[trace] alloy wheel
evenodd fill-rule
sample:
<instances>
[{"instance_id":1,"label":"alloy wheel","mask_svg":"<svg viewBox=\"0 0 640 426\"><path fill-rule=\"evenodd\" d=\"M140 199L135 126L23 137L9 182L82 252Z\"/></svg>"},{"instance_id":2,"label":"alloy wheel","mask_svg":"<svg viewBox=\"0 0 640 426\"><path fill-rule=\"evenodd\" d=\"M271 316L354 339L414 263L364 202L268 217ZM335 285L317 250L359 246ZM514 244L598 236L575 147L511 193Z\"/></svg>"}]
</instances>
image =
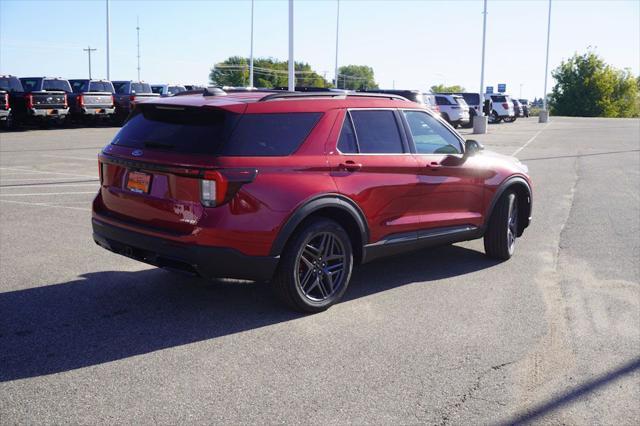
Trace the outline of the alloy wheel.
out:
<instances>
[{"instance_id":1,"label":"alloy wheel","mask_svg":"<svg viewBox=\"0 0 640 426\"><path fill-rule=\"evenodd\" d=\"M345 249L339 238L331 232L321 232L312 235L307 239L298 253L295 268L296 274L295 278L296 284L306 298L314 302L321 302L331 297L339 291L345 285L345 276L346 258Z\"/></svg>"}]
</instances>

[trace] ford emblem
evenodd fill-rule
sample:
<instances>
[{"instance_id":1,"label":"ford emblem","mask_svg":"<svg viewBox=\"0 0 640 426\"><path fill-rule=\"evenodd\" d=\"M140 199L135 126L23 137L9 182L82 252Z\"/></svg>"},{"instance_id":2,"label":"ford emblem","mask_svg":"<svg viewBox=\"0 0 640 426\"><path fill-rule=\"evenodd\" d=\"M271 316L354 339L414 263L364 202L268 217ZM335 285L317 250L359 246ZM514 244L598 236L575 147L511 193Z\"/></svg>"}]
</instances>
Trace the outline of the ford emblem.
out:
<instances>
[{"instance_id":1,"label":"ford emblem","mask_svg":"<svg viewBox=\"0 0 640 426\"><path fill-rule=\"evenodd\" d=\"M139 149L137 149L131 152L133 153L130 153L134 156L139 157L143 155L143 151Z\"/></svg>"}]
</instances>

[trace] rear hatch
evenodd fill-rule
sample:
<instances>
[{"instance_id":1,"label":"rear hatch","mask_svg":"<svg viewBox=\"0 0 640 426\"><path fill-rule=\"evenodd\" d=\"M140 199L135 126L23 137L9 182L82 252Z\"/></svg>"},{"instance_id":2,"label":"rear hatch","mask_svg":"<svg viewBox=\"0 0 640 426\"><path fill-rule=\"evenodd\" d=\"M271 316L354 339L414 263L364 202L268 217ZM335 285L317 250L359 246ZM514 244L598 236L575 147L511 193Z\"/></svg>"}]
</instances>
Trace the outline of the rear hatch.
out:
<instances>
[{"instance_id":1,"label":"rear hatch","mask_svg":"<svg viewBox=\"0 0 640 426\"><path fill-rule=\"evenodd\" d=\"M112 94L107 92L98 93L94 92L87 92L81 94L82 104L85 108L93 109L108 108L112 108L114 103Z\"/></svg>"},{"instance_id":2,"label":"rear hatch","mask_svg":"<svg viewBox=\"0 0 640 426\"><path fill-rule=\"evenodd\" d=\"M67 97L65 91L43 91L39 92L32 92L26 95L31 101L32 108L37 109L62 109L67 108Z\"/></svg>"}]
</instances>

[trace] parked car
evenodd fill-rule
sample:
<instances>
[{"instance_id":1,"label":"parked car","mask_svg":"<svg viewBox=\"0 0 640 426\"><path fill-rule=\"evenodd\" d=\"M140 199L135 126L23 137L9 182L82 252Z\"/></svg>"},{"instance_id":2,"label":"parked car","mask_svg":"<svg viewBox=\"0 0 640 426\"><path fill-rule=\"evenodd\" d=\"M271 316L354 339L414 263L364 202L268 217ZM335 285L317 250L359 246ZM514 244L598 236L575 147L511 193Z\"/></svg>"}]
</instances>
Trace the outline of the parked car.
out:
<instances>
[{"instance_id":1,"label":"parked car","mask_svg":"<svg viewBox=\"0 0 640 426\"><path fill-rule=\"evenodd\" d=\"M7 129L12 129L14 126L14 114L11 106L16 104L16 100L19 95L23 93L23 89L20 81L17 77L9 75L0 75L0 123L2 124L2 128Z\"/></svg>"},{"instance_id":2,"label":"parked car","mask_svg":"<svg viewBox=\"0 0 640 426\"><path fill-rule=\"evenodd\" d=\"M184 85L184 86L187 91L198 90L204 90L205 88L205 86L197 85Z\"/></svg>"},{"instance_id":3,"label":"parked car","mask_svg":"<svg viewBox=\"0 0 640 426\"><path fill-rule=\"evenodd\" d=\"M522 104L523 114L524 117L529 117L529 101L526 99L519 99L520 103Z\"/></svg>"},{"instance_id":4,"label":"parked car","mask_svg":"<svg viewBox=\"0 0 640 426\"><path fill-rule=\"evenodd\" d=\"M515 121L515 115L514 108L509 96L502 94L486 94L485 97L490 97L492 101L492 111L488 118L490 123L498 123L503 120L506 122L510 122Z\"/></svg>"},{"instance_id":5,"label":"parked car","mask_svg":"<svg viewBox=\"0 0 640 426\"><path fill-rule=\"evenodd\" d=\"M519 101L518 99L512 98L511 97L511 101L513 105L514 111L514 116L512 122L513 120L514 122L517 117L523 117L524 115L522 105Z\"/></svg>"},{"instance_id":6,"label":"parked car","mask_svg":"<svg viewBox=\"0 0 640 426\"><path fill-rule=\"evenodd\" d=\"M60 78L38 77L19 78L23 89L23 93L16 93L11 104L12 114L17 125L24 122L35 122L42 125L46 125L50 123L61 124L66 118L69 111L67 98L67 94L71 92L71 88L68 81Z\"/></svg>"},{"instance_id":7,"label":"parked car","mask_svg":"<svg viewBox=\"0 0 640 426\"><path fill-rule=\"evenodd\" d=\"M347 289L353 266L385 256L434 245L483 238L486 254L503 261L513 255L517 239L529 224L531 215L531 185L526 168L515 158L483 152L479 142L464 139L429 109L391 94L289 93L226 93L217 91L151 100L137 105L122 129L99 155L100 188L92 206L93 237L98 246L152 265L186 271L208 278L219 277L269 281L276 294L292 308L309 312L322 311L338 301Z\"/></svg>"},{"instance_id":8,"label":"parked car","mask_svg":"<svg viewBox=\"0 0 640 426\"><path fill-rule=\"evenodd\" d=\"M456 129L459 125L468 126L469 122L470 122L469 107L462 96L458 95L435 94L436 103L439 107L441 116Z\"/></svg>"},{"instance_id":9,"label":"parked car","mask_svg":"<svg viewBox=\"0 0 640 426\"><path fill-rule=\"evenodd\" d=\"M177 85L159 84L151 85L152 92L164 97L171 96L175 95L175 94L187 91L187 89L183 86Z\"/></svg>"},{"instance_id":10,"label":"parked car","mask_svg":"<svg viewBox=\"0 0 640 426\"><path fill-rule=\"evenodd\" d=\"M111 119L115 113L114 95L115 91L111 82L106 80L73 79L69 81L73 92L68 95L69 100L70 116L76 120L85 121L99 119Z\"/></svg>"},{"instance_id":11,"label":"parked car","mask_svg":"<svg viewBox=\"0 0 640 426\"><path fill-rule=\"evenodd\" d=\"M427 93L423 93L423 97L425 104L425 106L435 113L439 116L441 116L441 112L440 108L437 103L435 97L435 95Z\"/></svg>"},{"instance_id":12,"label":"parked car","mask_svg":"<svg viewBox=\"0 0 640 426\"><path fill-rule=\"evenodd\" d=\"M160 95L153 92L150 85L144 82L126 81L112 81L115 91L114 99L116 110L116 115L120 120L124 120L132 110L135 103L151 97L159 97Z\"/></svg>"}]
</instances>

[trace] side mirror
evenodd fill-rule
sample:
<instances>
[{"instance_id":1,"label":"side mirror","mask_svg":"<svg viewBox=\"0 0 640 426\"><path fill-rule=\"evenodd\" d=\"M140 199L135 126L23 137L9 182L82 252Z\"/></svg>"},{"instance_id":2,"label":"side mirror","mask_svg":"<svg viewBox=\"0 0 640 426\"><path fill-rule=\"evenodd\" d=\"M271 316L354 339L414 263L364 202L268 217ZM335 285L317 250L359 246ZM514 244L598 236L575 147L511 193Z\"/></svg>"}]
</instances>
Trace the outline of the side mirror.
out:
<instances>
[{"instance_id":1,"label":"side mirror","mask_svg":"<svg viewBox=\"0 0 640 426\"><path fill-rule=\"evenodd\" d=\"M479 142L475 140L466 140L465 143L465 151L464 156L467 157L475 155L476 153L481 151L484 150L484 146Z\"/></svg>"}]
</instances>

